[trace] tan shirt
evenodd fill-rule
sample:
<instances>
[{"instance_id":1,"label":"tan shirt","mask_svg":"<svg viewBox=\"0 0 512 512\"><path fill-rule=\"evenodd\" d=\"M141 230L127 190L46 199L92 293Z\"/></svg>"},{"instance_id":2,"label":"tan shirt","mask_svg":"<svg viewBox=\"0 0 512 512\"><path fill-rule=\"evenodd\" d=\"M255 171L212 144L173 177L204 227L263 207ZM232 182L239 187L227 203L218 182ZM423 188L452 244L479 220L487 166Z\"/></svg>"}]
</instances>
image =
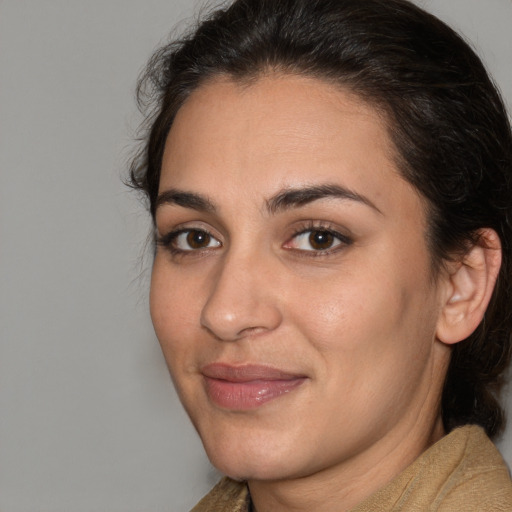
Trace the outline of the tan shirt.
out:
<instances>
[{"instance_id":1,"label":"tan shirt","mask_svg":"<svg viewBox=\"0 0 512 512\"><path fill-rule=\"evenodd\" d=\"M466 426L454 430L431 447L413 463L387 485L350 511L352 512L512 512L512 482L507 468L500 454L481 428L476 426ZM249 512L249 496L246 484L225 477L190 512Z\"/></svg>"}]
</instances>

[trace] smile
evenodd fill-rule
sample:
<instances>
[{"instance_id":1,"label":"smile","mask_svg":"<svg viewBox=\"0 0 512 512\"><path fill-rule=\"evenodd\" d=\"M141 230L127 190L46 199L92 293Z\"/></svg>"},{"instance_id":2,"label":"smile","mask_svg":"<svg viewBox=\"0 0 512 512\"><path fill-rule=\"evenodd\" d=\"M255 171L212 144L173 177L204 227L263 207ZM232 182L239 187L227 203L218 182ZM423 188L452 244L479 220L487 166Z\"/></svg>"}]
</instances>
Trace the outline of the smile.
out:
<instances>
[{"instance_id":1,"label":"smile","mask_svg":"<svg viewBox=\"0 0 512 512\"><path fill-rule=\"evenodd\" d=\"M289 393L299 387L306 380L305 376L292 374L266 366L249 365L236 367L217 363L205 366L202 370L206 392L209 399L219 407L232 410L244 410L255 409L272 400Z\"/></svg>"}]
</instances>

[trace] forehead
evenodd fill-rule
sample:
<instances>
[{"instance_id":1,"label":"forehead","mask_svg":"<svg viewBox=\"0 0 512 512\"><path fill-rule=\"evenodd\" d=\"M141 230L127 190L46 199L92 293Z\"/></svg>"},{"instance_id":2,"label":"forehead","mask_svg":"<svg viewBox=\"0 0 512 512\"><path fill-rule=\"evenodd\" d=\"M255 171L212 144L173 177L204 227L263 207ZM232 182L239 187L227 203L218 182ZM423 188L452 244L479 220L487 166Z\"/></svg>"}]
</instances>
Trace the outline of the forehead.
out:
<instances>
[{"instance_id":1,"label":"forehead","mask_svg":"<svg viewBox=\"0 0 512 512\"><path fill-rule=\"evenodd\" d=\"M375 204L381 201L394 202L403 191L417 196L416 192L399 174L395 162L393 145L388 134L386 123L379 111L351 92L318 79L301 76L276 75L262 77L251 83L241 84L226 78L218 78L206 83L193 92L178 112L167 140L163 160L160 190L171 188L191 189L208 196L214 194L222 198L223 194L242 196L247 193L247 199L264 199L285 188L322 183L336 183L370 197Z\"/></svg>"}]
</instances>

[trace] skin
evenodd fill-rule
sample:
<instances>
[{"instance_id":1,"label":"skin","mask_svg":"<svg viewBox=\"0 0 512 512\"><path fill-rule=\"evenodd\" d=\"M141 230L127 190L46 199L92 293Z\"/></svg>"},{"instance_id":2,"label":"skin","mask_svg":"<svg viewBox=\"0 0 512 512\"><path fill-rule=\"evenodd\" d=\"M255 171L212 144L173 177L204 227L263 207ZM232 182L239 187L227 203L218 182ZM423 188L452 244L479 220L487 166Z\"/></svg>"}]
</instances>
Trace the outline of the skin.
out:
<instances>
[{"instance_id":1,"label":"skin","mask_svg":"<svg viewBox=\"0 0 512 512\"><path fill-rule=\"evenodd\" d=\"M393 478L443 435L439 404L450 348L438 338L447 321L445 311L455 286L449 274L433 275L426 239L426 207L420 195L399 175L385 122L373 108L349 92L315 79L295 76L267 75L246 86L220 77L199 87L179 110L165 146L156 219L159 242L153 268L150 299L153 324L177 390L213 464L230 477L247 480L256 511L348 510ZM215 361L235 366L250 364L265 365L305 377L304 382L294 390L251 410L235 411L216 405L206 391L201 368ZM350 191L349 197L322 196L305 204L268 208L274 197L288 190L327 185ZM311 231L342 234L327 250L317 250L308 242ZM206 244L193 247L187 244L187 235L169 236L178 229L210 233ZM175 190L192 194L204 202L176 200Z\"/></svg>"}]
</instances>

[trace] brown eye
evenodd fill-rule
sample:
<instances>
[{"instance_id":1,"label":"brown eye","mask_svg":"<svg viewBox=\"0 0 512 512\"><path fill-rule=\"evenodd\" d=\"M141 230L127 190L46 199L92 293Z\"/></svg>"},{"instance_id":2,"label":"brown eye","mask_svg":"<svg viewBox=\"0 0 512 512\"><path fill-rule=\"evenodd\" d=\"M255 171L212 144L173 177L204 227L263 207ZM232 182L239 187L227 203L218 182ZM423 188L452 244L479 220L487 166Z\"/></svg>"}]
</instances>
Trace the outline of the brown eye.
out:
<instances>
[{"instance_id":1,"label":"brown eye","mask_svg":"<svg viewBox=\"0 0 512 512\"><path fill-rule=\"evenodd\" d=\"M325 250L331 248L334 242L335 242L335 238L333 234L327 231L311 231L308 238L309 243L312 248L316 250Z\"/></svg>"},{"instance_id":2,"label":"brown eye","mask_svg":"<svg viewBox=\"0 0 512 512\"><path fill-rule=\"evenodd\" d=\"M181 252L188 252L219 247L221 246L221 242L215 238L206 231L198 229L186 229L172 234L168 245Z\"/></svg>"},{"instance_id":3,"label":"brown eye","mask_svg":"<svg viewBox=\"0 0 512 512\"><path fill-rule=\"evenodd\" d=\"M211 241L211 236L207 232L195 230L192 230L187 233L186 240L188 246L192 249L200 249L206 247L208 247Z\"/></svg>"},{"instance_id":4,"label":"brown eye","mask_svg":"<svg viewBox=\"0 0 512 512\"><path fill-rule=\"evenodd\" d=\"M287 249L291 249L302 252L320 255L330 253L349 245L353 242L350 238L333 230L327 229L315 228L307 229L295 235L283 245Z\"/></svg>"}]
</instances>

